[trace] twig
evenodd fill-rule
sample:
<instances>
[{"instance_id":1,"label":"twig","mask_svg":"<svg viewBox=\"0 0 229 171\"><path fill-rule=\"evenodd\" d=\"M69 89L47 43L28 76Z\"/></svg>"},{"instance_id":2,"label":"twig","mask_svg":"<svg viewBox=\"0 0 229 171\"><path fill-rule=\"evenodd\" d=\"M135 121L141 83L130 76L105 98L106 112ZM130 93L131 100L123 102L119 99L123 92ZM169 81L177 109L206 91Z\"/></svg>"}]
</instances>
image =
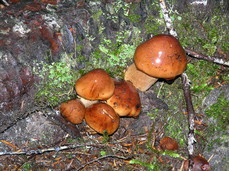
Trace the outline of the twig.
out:
<instances>
[{"instance_id":1,"label":"twig","mask_svg":"<svg viewBox=\"0 0 229 171\"><path fill-rule=\"evenodd\" d=\"M190 81L185 73L184 72L181 76L182 80L184 93L188 115L189 130L188 137L188 144L189 162L189 170L193 168L193 161L191 161L191 159L193 155L194 151L194 147L193 145L196 141L194 135L194 127L195 123L194 122L195 112L193 107L191 95L190 90Z\"/></svg>"},{"instance_id":2,"label":"twig","mask_svg":"<svg viewBox=\"0 0 229 171\"><path fill-rule=\"evenodd\" d=\"M110 158L116 158L120 159L127 160L132 158L132 156L125 157L116 155L104 155L106 156L102 156L96 159L90 161L86 163L80 167L76 169L78 171L82 169L86 166L95 162L99 162L99 160L106 158L112 157Z\"/></svg>"},{"instance_id":3,"label":"twig","mask_svg":"<svg viewBox=\"0 0 229 171\"><path fill-rule=\"evenodd\" d=\"M184 72L181 76L182 78L184 94L187 108L188 116L189 129L188 138L188 145L189 161L189 165L188 170L191 171L193 167L193 165L192 156L194 151L194 147L193 144L195 143L194 132L194 117L195 113L193 108L191 96L190 89L190 81L185 73ZM160 2L160 6L163 13L164 19L166 23L166 26L169 31L169 33L175 37L177 37L177 34L173 26L172 20L170 18L168 14L168 10L166 8L165 1L163 0L159 0Z\"/></svg>"},{"instance_id":4,"label":"twig","mask_svg":"<svg viewBox=\"0 0 229 171\"><path fill-rule=\"evenodd\" d=\"M175 37L179 36L177 34L177 33L174 28L173 25L171 18L169 16L169 12L166 7L165 1L163 0L159 0L161 9L162 11L166 26L170 34L174 36Z\"/></svg>"},{"instance_id":5,"label":"twig","mask_svg":"<svg viewBox=\"0 0 229 171\"><path fill-rule=\"evenodd\" d=\"M195 52L189 49L185 48L185 50L187 54L188 55L195 58L200 59L201 59L212 62L223 65L228 66L229 66L229 60L222 59L215 57L203 55L203 54Z\"/></svg>"},{"instance_id":6,"label":"twig","mask_svg":"<svg viewBox=\"0 0 229 171\"><path fill-rule=\"evenodd\" d=\"M9 6L9 4L6 0L2 0L2 2L5 4L3 5Z\"/></svg>"},{"instance_id":7,"label":"twig","mask_svg":"<svg viewBox=\"0 0 229 171\"><path fill-rule=\"evenodd\" d=\"M26 151L18 151L14 152L10 151L6 151L0 152L0 156L5 155L28 155L41 154L46 152L59 151L69 149L76 148L84 146L85 145L71 145L67 146L53 147L49 148L41 149Z\"/></svg>"},{"instance_id":8,"label":"twig","mask_svg":"<svg viewBox=\"0 0 229 171\"><path fill-rule=\"evenodd\" d=\"M74 145L69 145L63 146L53 147L41 149L26 151L4 151L0 152L0 156L7 155L33 155L42 154L46 152L49 152L56 151L56 152L64 150L73 149L81 147L92 146L96 146L103 147L106 145L100 144L72 144Z\"/></svg>"}]
</instances>

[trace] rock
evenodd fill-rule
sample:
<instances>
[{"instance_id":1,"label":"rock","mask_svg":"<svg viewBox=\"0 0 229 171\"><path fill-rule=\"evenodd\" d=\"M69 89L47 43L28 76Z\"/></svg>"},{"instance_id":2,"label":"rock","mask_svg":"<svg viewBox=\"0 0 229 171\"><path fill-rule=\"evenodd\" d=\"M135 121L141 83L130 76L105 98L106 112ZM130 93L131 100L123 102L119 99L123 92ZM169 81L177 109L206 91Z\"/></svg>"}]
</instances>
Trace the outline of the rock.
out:
<instances>
[{"instance_id":1,"label":"rock","mask_svg":"<svg viewBox=\"0 0 229 171\"><path fill-rule=\"evenodd\" d=\"M227 85L224 85L211 91L209 95L203 100L202 105L205 109L209 108L209 107L217 102L219 96L222 95L224 98L225 96L225 99L229 101L229 84L225 84Z\"/></svg>"},{"instance_id":2,"label":"rock","mask_svg":"<svg viewBox=\"0 0 229 171\"><path fill-rule=\"evenodd\" d=\"M37 112L30 115L30 116L25 119L19 121L5 132L1 134L0 133L1 140L3 140L9 142L18 147L18 149L22 149L24 148L28 150L30 148L37 148L37 146L45 145L46 146L51 146L61 141L66 133L57 125L55 125L46 118L43 113L39 112ZM0 151L11 151L12 149L7 144L0 142Z\"/></svg>"}]
</instances>

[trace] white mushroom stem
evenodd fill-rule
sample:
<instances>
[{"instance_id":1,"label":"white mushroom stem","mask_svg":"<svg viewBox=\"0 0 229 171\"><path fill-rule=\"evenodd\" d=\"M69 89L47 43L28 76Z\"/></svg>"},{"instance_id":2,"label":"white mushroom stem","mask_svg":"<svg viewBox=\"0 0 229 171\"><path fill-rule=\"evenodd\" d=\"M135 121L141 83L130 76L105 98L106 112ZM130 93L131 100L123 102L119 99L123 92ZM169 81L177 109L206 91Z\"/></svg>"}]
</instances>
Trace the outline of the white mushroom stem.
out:
<instances>
[{"instance_id":1,"label":"white mushroom stem","mask_svg":"<svg viewBox=\"0 0 229 171\"><path fill-rule=\"evenodd\" d=\"M158 79L150 76L137 69L134 63L130 65L127 69L125 73L124 79L127 81L133 82L132 83L135 87L141 91L145 91L151 87Z\"/></svg>"},{"instance_id":2,"label":"white mushroom stem","mask_svg":"<svg viewBox=\"0 0 229 171\"><path fill-rule=\"evenodd\" d=\"M82 97L78 96L79 100L83 103L86 108L90 106L91 105L96 104L94 103L98 103L98 100L89 100L85 99Z\"/></svg>"}]
</instances>

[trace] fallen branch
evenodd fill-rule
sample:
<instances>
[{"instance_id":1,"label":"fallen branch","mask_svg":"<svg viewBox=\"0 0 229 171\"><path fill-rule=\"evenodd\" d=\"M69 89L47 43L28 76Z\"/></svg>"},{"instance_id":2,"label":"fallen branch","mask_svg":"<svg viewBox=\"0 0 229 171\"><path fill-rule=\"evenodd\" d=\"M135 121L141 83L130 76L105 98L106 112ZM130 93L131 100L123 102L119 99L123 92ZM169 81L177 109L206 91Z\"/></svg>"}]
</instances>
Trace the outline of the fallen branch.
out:
<instances>
[{"instance_id":1,"label":"fallen branch","mask_svg":"<svg viewBox=\"0 0 229 171\"><path fill-rule=\"evenodd\" d=\"M26 151L6 151L0 152L0 156L7 155L27 155L42 154L42 153L56 151L56 152L59 151L69 149L77 148L85 146L85 144L83 145L71 145L67 146L53 147L49 148L41 149Z\"/></svg>"},{"instance_id":2,"label":"fallen branch","mask_svg":"<svg viewBox=\"0 0 229 171\"><path fill-rule=\"evenodd\" d=\"M195 58L200 59L201 59L215 63L227 66L229 66L229 60L222 59L215 57L207 56L200 53L195 52L189 49L185 49L185 50L187 54L188 55Z\"/></svg>"},{"instance_id":3,"label":"fallen branch","mask_svg":"<svg viewBox=\"0 0 229 171\"><path fill-rule=\"evenodd\" d=\"M184 72L181 76L182 80L184 93L186 104L188 115L189 130L188 137L188 145L189 163L188 170L191 171L193 167L194 162L193 162L192 158L194 150L194 148L193 144L195 143L194 132L194 118L195 114L194 109L192 103L191 95L190 90L190 81L185 73ZM165 2L164 0L160 0L160 6L164 17L165 23L166 21L166 26L169 31L169 33L175 37L177 37L178 34L176 32L173 26L172 20L171 20L169 16L168 11L166 8Z\"/></svg>"},{"instance_id":4,"label":"fallen branch","mask_svg":"<svg viewBox=\"0 0 229 171\"><path fill-rule=\"evenodd\" d=\"M104 147L107 145L99 144L72 144L74 145L69 145L63 146L53 147L41 149L25 151L17 150L19 151L4 151L0 152L0 156L7 155L35 155L42 154L46 152L51 152L55 151L57 152L65 150L78 148L83 147L91 146L96 147Z\"/></svg>"},{"instance_id":5,"label":"fallen branch","mask_svg":"<svg viewBox=\"0 0 229 171\"><path fill-rule=\"evenodd\" d=\"M188 136L188 145L189 163L189 170L193 168L193 161L191 159L193 155L194 151L194 146L193 146L196 141L194 135L194 129L195 121L194 123L195 112L193 107L191 95L190 90L190 81L185 73L184 72L181 76L182 80L184 94L186 105L188 116L189 131Z\"/></svg>"}]
</instances>

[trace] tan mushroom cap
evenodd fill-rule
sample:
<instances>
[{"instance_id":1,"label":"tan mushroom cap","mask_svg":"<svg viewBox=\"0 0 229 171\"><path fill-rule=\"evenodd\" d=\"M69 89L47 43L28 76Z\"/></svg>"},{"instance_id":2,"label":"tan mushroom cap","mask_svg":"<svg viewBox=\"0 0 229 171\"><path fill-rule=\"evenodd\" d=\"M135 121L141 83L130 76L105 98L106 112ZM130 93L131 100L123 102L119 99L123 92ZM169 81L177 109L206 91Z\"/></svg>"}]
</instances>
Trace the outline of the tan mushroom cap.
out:
<instances>
[{"instance_id":1,"label":"tan mushroom cap","mask_svg":"<svg viewBox=\"0 0 229 171\"><path fill-rule=\"evenodd\" d=\"M68 121L74 124L78 124L82 122L84 118L86 109L85 110L85 106L81 103L82 102L76 99L72 99L74 100L70 100L65 103L62 103L60 106L60 111L62 116Z\"/></svg>"},{"instance_id":2,"label":"tan mushroom cap","mask_svg":"<svg viewBox=\"0 0 229 171\"><path fill-rule=\"evenodd\" d=\"M102 69L95 69L87 73L77 80L75 86L76 91L78 95L86 99L91 100L105 100L112 96L112 95L114 91L114 82L112 78L107 74L107 72Z\"/></svg>"},{"instance_id":3,"label":"tan mushroom cap","mask_svg":"<svg viewBox=\"0 0 229 171\"><path fill-rule=\"evenodd\" d=\"M179 75L186 69L187 61L186 55L184 50L177 39L174 37L170 35L161 34L156 36L155 36L143 43L139 45L136 49L134 56L134 61L137 68L139 70L153 77L160 78L168 79L172 79Z\"/></svg>"},{"instance_id":4,"label":"tan mushroom cap","mask_svg":"<svg viewBox=\"0 0 229 171\"><path fill-rule=\"evenodd\" d=\"M119 126L120 119L118 115L117 115L112 107L107 104L103 103L96 103L86 108L85 119L87 124L93 129L99 133L102 134L105 132L103 131L107 131L108 135L112 134L116 131Z\"/></svg>"},{"instance_id":5,"label":"tan mushroom cap","mask_svg":"<svg viewBox=\"0 0 229 171\"><path fill-rule=\"evenodd\" d=\"M115 111L119 116L123 116L136 117L140 114L141 108L141 104L139 95L136 88L133 85L133 84L127 81L115 81L115 90L113 95L107 100L107 104L109 104Z\"/></svg>"}]
</instances>

